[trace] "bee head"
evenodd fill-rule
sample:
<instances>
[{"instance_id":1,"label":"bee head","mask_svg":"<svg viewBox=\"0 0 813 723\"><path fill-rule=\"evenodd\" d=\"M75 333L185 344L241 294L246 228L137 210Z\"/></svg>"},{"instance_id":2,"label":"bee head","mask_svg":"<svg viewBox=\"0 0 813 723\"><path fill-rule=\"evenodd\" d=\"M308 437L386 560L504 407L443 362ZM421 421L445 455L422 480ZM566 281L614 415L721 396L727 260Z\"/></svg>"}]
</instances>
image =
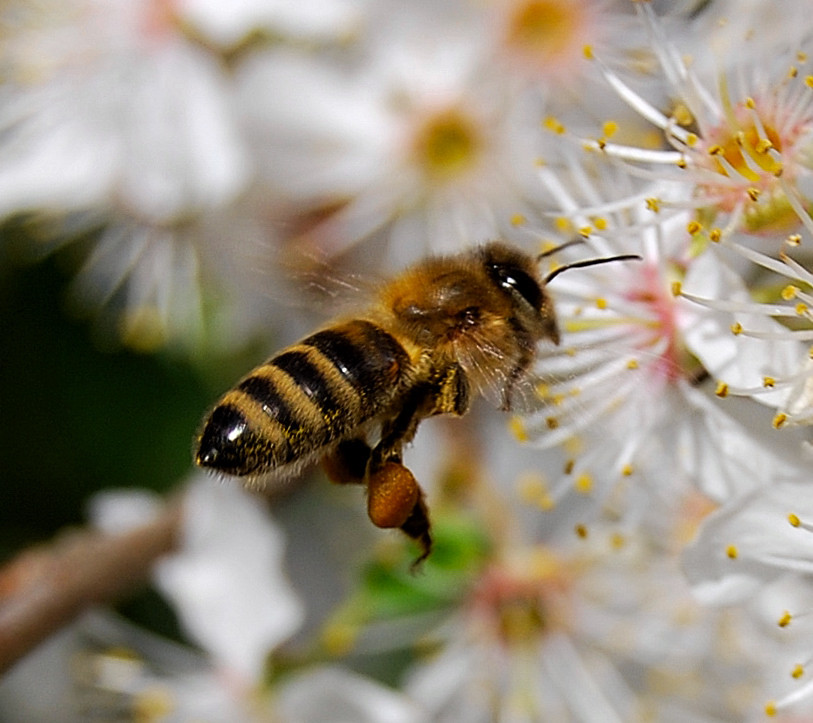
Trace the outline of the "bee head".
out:
<instances>
[{"instance_id":1,"label":"bee head","mask_svg":"<svg viewBox=\"0 0 813 723\"><path fill-rule=\"evenodd\" d=\"M512 247L497 242L489 244L482 249L482 260L489 277L501 292L507 295L519 315L532 317L540 337L548 338L558 345L560 337L552 300L546 291L544 280L540 279L537 260L533 257Z\"/></svg>"}]
</instances>

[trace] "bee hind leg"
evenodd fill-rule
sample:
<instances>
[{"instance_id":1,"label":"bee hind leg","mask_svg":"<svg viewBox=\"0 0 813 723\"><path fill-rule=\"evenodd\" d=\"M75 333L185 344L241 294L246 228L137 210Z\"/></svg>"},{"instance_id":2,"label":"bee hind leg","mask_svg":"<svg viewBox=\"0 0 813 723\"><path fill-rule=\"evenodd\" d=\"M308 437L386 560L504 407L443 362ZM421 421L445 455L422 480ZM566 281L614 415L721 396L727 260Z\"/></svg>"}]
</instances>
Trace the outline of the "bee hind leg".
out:
<instances>
[{"instance_id":1,"label":"bee hind leg","mask_svg":"<svg viewBox=\"0 0 813 723\"><path fill-rule=\"evenodd\" d=\"M380 528L398 528L421 545L421 555L413 562L413 569L429 555L432 543L427 509L422 491L412 472L396 459L390 459L375 469L370 471L367 482L368 494L368 514L373 524Z\"/></svg>"},{"instance_id":2,"label":"bee hind leg","mask_svg":"<svg viewBox=\"0 0 813 723\"><path fill-rule=\"evenodd\" d=\"M322 465L329 479L336 484L360 484L364 483L368 464L372 453L370 446L362 439L357 438L344 441L338 444L334 450L322 458Z\"/></svg>"}]
</instances>

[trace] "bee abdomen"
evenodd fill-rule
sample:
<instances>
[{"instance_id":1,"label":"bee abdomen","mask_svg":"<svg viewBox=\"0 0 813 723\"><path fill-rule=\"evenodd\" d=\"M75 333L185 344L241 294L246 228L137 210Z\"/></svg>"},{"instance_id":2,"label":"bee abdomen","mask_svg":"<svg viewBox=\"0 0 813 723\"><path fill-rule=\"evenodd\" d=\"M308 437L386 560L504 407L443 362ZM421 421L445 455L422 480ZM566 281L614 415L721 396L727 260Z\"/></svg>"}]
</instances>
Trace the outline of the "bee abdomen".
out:
<instances>
[{"instance_id":1,"label":"bee abdomen","mask_svg":"<svg viewBox=\"0 0 813 723\"><path fill-rule=\"evenodd\" d=\"M259 474L303 459L320 448L349 435L356 428L377 414L392 401L409 363L409 358L401 345L385 330L368 321L354 320L313 334L259 366L223 397L209 418L202 434L196 459L199 464L237 475Z\"/></svg>"}]
</instances>

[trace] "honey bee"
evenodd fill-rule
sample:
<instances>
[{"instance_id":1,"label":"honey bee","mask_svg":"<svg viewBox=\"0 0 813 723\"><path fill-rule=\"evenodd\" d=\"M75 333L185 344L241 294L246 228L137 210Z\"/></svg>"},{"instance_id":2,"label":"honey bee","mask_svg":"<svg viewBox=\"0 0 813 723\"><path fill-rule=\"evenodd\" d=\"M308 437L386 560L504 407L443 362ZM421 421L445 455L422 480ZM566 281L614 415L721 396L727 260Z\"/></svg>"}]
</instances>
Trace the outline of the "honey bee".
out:
<instances>
[{"instance_id":1,"label":"honey bee","mask_svg":"<svg viewBox=\"0 0 813 723\"><path fill-rule=\"evenodd\" d=\"M338 320L294 344L254 369L221 398L206 419L197 440L196 463L203 467L254 481L270 473L282 478L296 474L304 464L320 459L332 482L366 484L369 518L378 528L398 528L419 544L421 552L416 564L429 555L432 543L428 510L423 490L402 460L403 448L412 440L421 421L437 414L464 416L474 395L497 388L503 409L510 410L517 385L525 378L540 342L560 343L554 304L545 286L563 269L638 256L627 255L577 262L540 277L539 262L545 254L535 257L499 241L453 255L428 258L391 279L381 287L376 303L354 317Z\"/></svg>"}]
</instances>

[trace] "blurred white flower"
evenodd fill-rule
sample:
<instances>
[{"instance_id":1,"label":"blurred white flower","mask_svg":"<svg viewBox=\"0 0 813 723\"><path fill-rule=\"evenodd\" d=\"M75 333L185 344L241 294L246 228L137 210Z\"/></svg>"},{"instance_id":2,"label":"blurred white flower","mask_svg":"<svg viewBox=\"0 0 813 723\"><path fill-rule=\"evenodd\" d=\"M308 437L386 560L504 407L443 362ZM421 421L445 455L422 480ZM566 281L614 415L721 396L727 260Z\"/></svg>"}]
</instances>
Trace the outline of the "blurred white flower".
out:
<instances>
[{"instance_id":1,"label":"blurred white flower","mask_svg":"<svg viewBox=\"0 0 813 723\"><path fill-rule=\"evenodd\" d=\"M498 235L514 215L527 208L537 137L531 130L536 121L512 103L498 83L484 75L473 38L467 47L456 37L446 42L407 43L396 38L375 48L375 54L353 72L329 62L280 49L256 56L239 70L243 112L248 117L269 186L297 206L329 208L326 218L310 229L309 238L327 253L339 253L379 231L387 232L380 244L391 249L389 261L396 267L432 251L450 250Z\"/></svg>"},{"instance_id":2,"label":"blurred white flower","mask_svg":"<svg viewBox=\"0 0 813 723\"><path fill-rule=\"evenodd\" d=\"M249 177L248 155L238 130L230 97L230 82L220 59L186 37L174 4L160 0L146 2L82 0L43 2L10 3L0 13L0 32L4 38L0 56L5 79L0 88L0 218L29 213L61 221L43 246L63 243L103 227L98 246L81 275L77 295L90 306L108 303L118 294L116 329L133 346L150 349L170 338L201 335L200 248L196 237L201 234L200 218L228 206L245 187Z\"/></svg>"},{"instance_id":3,"label":"blurred white flower","mask_svg":"<svg viewBox=\"0 0 813 723\"><path fill-rule=\"evenodd\" d=\"M702 610L691 597L675 564L637 537L626 537L594 525L586 537L508 550L496 555L447 621L422 643L432 652L415 664L405 686L408 693L425 706L431 721L536 721L540 720L627 721L654 715L660 720L721 720L738 718L761 703L750 696L738 697L739 685L758 684L761 667L752 662L726 659L724 642L735 616ZM728 639L728 646L741 645L740 640Z\"/></svg>"},{"instance_id":4,"label":"blurred white flower","mask_svg":"<svg viewBox=\"0 0 813 723\"><path fill-rule=\"evenodd\" d=\"M253 35L264 34L273 38L279 37L285 40L312 41L341 41L358 29L361 22L364 3L347 0L324 0L304 3L293 0L233 0L226 4L212 0L174 0L180 14L207 38L224 48L234 48L242 42L250 41Z\"/></svg>"},{"instance_id":5,"label":"blurred white flower","mask_svg":"<svg viewBox=\"0 0 813 723\"><path fill-rule=\"evenodd\" d=\"M269 653L298 629L303 619L303 607L282 572L283 538L258 500L236 484L202 478L187 488L184 499L184 522L178 552L161 559L155 569L155 582L158 588L171 601L186 631L209 652L215 662L249 680L257 680Z\"/></svg>"}]
</instances>

